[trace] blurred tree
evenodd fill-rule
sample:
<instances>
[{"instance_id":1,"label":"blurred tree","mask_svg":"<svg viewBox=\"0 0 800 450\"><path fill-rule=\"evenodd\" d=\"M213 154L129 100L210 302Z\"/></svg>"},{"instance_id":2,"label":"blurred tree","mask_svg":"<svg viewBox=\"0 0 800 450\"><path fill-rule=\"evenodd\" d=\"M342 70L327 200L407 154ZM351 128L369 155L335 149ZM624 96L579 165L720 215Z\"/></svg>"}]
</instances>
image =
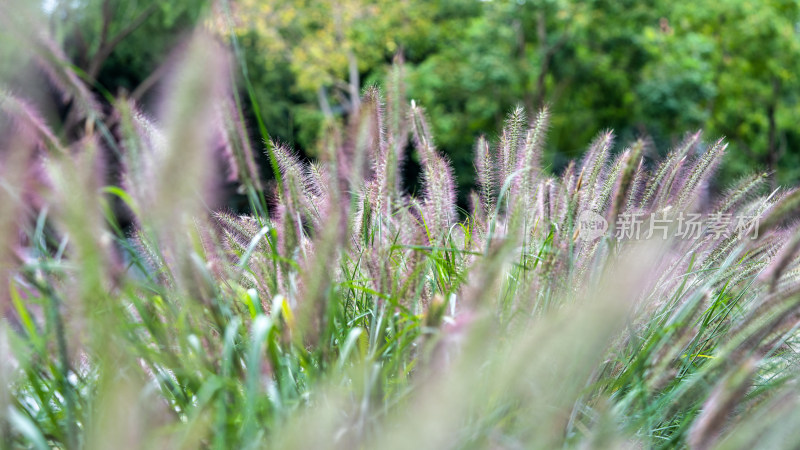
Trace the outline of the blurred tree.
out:
<instances>
[{"instance_id":1,"label":"blurred tree","mask_svg":"<svg viewBox=\"0 0 800 450\"><path fill-rule=\"evenodd\" d=\"M690 129L704 128L707 136L727 136L731 144L729 161L723 168L722 182L763 166L777 175L772 182L793 183L800 179L800 152L787 151L800 142L796 131L798 82L792 74L800 70L800 52L798 2L781 0L680 3L621 1L524 0L513 2L481 2L482 14L468 18L449 42L411 71L409 92L430 109L434 129L444 149L453 157L462 184L470 184L467 150L478 132L495 129L515 101L521 101L531 110L547 102L553 107L549 159L557 167L583 149L588 141L603 128L613 128L623 143L643 134L652 138L660 149L666 149Z\"/></svg>"},{"instance_id":2,"label":"blurred tree","mask_svg":"<svg viewBox=\"0 0 800 450\"><path fill-rule=\"evenodd\" d=\"M586 3L558 0L536 0L511 2L481 2L481 14L470 19L452 39L452 43L417 66L410 77L411 95L418 96L431 112L434 129L443 147L453 158L461 184L469 186L472 182L469 157L466 151L477 133L496 129L509 109L521 100L531 113L546 103L552 105L552 124L548 155L556 166L582 150L593 136L603 128L612 127L624 137L632 137L638 124L633 88L645 60L645 53L638 40L639 29L657 13L635 2L596 2Z\"/></svg>"},{"instance_id":3,"label":"blurred tree","mask_svg":"<svg viewBox=\"0 0 800 450\"><path fill-rule=\"evenodd\" d=\"M78 138L84 109L75 107L77 103L62 92L66 85L95 94L91 101L103 102L122 92L139 102L165 73L167 57L183 36L189 33L204 15L209 2L205 0L182 0L171 2L133 2L122 0L38 1L7 0L0 10L6 45L0 46L0 52L6 61L15 61L19 63L0 71L3 82L15 90L23 92L25 97L38 99L42 111L53 110L45 104L55 104L60 117L52 117L50 122L69 139ZM36 60L40 70L25 70L24 65ZM80 78L68 79L67 72L77 73Z\"/></svg>"},{"instance_id":4,"label":"blurred tree","mask_svg":"<svg viewBox=\"0 0 800 450\"><path fill-rule=\"evenodd\" d=\"M724 135L732 142L721 181L760 167L775 172L775 183L792 183L800 179L800 152L790 150L800 145L798 98L800 86L794 74L800 70L799 8L797 0L744 0L685 2L614 0L518 0L512 1L448 0L229 0L232 17L261 116L271 134L313 155L321 124L357 111L360 91L365 84L382 83L393 56L400 51L407 61L408 95L427 108L439 147L452 158L462 189L473 184L470 150L477 134L494 133L507 112L519 101L531 111L550 103L552 118L546 158L557 170L567 159L576 156L600 130L613 127L622 143L646 134L664 151L690 129L704 128L708 137ZM109 0L47 1L50 22L72 59L97 90L115 94L122 88L135 98L143 98L164 72L166 56L208 9L209 0L180 0L168 2ZM0 54L20 53L13 45L0 45Z\"/></svg>"},{"instance_id":5,"label":"blurred tree","mask_svg":"<svg viewBox=\"0 0 800 450\"><path fill-rule=\"evenodd\" d=\"M651 59L646 71L648 82L640 92L647 107L645 113L662 119L672 130L689 123L704 127L711 135L725 135L732 144L732 154L724 171L728 176L740 174L757 166L766 167L773 175L773 184L796 182L800 177L800 152L787 150L800 144L796 125L800 119L800 112L796 108L800 82L795 75L800 69L800 36L797 31L800 20L800 5L797 1L777 0L733 0L724 2L709 2L671 5L668 23L660 30L649 27L645 32ZM670 122L665 116L676 118Z\"/></svg>"},{"instance_id":6,"label":"blurred tree","mask_svg":"<svg viewBox=\"0 0 800 450\"><path fill-rule=\"evenodd\" d=\"M161 69L166 58L178 43L206 13L209 2L205 0L182 0L166 2L134 2L123 0L85 0L76 2L59 2L53 12L51 21L64 42L69 58L85 74L87 81L96 83L114 94L122 88L137 100L156 84L166 70Z\"/></svg>"},{"instance_id":7,"label":"blurred tree","mask_svg":"<svg viewBox=\"0 0 800 450\"><path fill-rule=\"evenodd\" d=\"M291 80L292 89L269 92L258 88L263 117L274 117L287 98L292 97L291 126L279 125L278 129L288 133L284 138L290 141L296 139L308 151L313 149L317 133L324 118L350 114L358 110L364 77L379 81L385 64L400 50L408 55L423 54L431 47L429 33L439 31L431 24L437 10L436 2L416 0L390 1L339 0L333 1L303 0L299 1L281 0L266 1L254 0L243 0L233 5L238 34L241 38L247 53L260 55L248 57L256 66L269 72L278 72L282 81ZM276 84L280 84L275 76L270 76Z\"/></svg>"}]
</instances>

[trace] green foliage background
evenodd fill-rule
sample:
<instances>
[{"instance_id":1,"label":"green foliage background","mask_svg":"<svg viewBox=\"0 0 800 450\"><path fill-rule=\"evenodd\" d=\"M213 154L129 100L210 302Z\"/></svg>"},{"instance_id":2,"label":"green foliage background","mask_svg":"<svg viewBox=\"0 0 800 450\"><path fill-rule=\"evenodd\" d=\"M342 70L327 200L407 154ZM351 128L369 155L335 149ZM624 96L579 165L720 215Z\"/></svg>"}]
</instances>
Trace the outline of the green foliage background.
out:
<instances>
[{"instance_id":1,"label":"green foliage background","mask_svg":"<svg viewBox=\"0 0 800 450\"><path fill-rule=\"evenodd\" d=\"M146 20L115 47L99 71L96 86L114 94L121 88L132 92L165 61L181 37L209 8L218 18L210 21L225 38L237 37L249 67L249 75L261 114L270 134L311 156L318 154L318 140L327 120L344 120L352 110L353 86L383 85L392 58L400 53L406 61L408 96L427 106L439 147L452 159L462 193L474 185L470 146L479 134L493 138L506 113L521 99L529 111L549 103L552 113L551 139L546 150L546 162L557 170L584 150L585 144L602 129L614 128L622 142L641 136L652 140L649 157L655 158L655 148L666 149L677 143L687 130L704 128L708 136L725 136L732 145L719 181L722 185L756 167L774 172L773 184L790 184L800 179L798 84L795 74L800 69L799 2L784 0L732 0L723 2L522 0L514 1L450 0L446 1L276 0L137 2L89 0L78 2L56 2L50 19L77 63L90 61L103 26L103 4L111 5L110 35L126 26L142 12L150 11ZM256 129L252 108L249 113L251 128Z\"/></svg>"},{"instance_id":2,"label":"green foliage background","mask_svg":"<svg viewBox=\"0 0 800 450\"><path fill-rule=\"evenodd\" d=\"M246 43L254 66L270 70L274 77L258 87L264 116L277 119L288 111L292 122L277 120L272 132L312 153L322 120L315 91L321 85L335 91L334 80L347 80L347 67L327 57L318 62L306 57L315 48L352 48L356 55L362 81L382 83L386 67L395 52L402 51L408 64L409 96L428 106L440 147L452 158L461 186L473 184L469 149L477 135L497 129L507 111L521 98L529 110L548 102L552 107L552 132L546 155L556 169L583 151L586 142L604 128L614 128L622 141L637 137L650 137L658 149L674 145L686 130L703 128L711 136L725 135L731 143L731 154L720 179L723 183L757 166L775 172L775 183L792 183L798 179L797 82L795 75L800 61L797 26L800 13L797 2L736 0L723 2L621 1L503 1L307 2L250 1L239 11L253 28ZM336 32L322 33L335 17L322 15L319 22L305 22L306 32L281 27L281 14L297 17L311 16L334 3L342 9L364 11L369 3L372 13L353 18L335 46ZM259 9L265 3L271 5L274 16ZM303 77L316 72L322 74L309 81Z\"/></svg>"}]
</instances>

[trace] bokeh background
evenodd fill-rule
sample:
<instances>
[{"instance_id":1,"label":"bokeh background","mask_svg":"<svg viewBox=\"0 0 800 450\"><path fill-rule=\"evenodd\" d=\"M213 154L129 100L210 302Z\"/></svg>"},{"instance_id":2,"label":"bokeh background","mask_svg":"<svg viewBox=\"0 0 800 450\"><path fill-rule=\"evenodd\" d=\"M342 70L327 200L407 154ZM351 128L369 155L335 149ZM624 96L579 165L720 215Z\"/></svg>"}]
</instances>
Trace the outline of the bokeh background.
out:
<instances>
[{"instance_id":1,"label":"bokeh background","mask_svg":"<svg viewBox=\"0 0 800 450\"><path fill-rule=\"evenodd\" d=\"M314 156L327 121L344 121L358 106L358 95L366 85L383 85L395 57L403 58L408 96L427 108L439 148L451 158L462 194L473 186L472 145L481 133L494 140L506 113L518 103L533 111L546 104L552 108L552 125L544 161L557 171L571 158L578 156L597 133L610 127L616 131L618 148L638 136L649 139L648 158L658 158L687 133L702 128L708 141L723 136L731 143L718 182L723 185L756 169L770 172L772 185L795 184L800 178L799 82L800 54L800 2L789 0L666 1L470 0L429 1L425 0L241 0L219 1L175 0L162 2L142 0L30 0L27 13L39 16L100 100L123 95L135 98L146 108L156 108L163 75L169 72L171 57L196 25L209 27L235 48L240 64L236 69L240 89L251 89L255 103L242 96L252 136L261 140L256 118L260 117L270 136L286 142L308 157ZM5 87L37 102L66 136L70 134L69 103L61 100L45 74L20 69L32 65L30 51L11 34L0 29L0 76ZM413 191L417 167L413 155L405 168L408 189Z\"/></svg>"}]
</instances>

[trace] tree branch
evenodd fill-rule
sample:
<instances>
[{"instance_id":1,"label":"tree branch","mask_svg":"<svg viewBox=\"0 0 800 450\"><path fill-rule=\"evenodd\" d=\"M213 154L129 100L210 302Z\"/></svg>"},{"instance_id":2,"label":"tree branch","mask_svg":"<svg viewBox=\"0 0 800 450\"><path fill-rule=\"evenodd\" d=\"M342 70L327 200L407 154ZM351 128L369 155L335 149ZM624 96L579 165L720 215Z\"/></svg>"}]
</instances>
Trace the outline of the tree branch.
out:
<instances>
[{"instance_id":1,"label":"tree branch","mask_svg":"<svg viewBox=\"0 0 800 450\"><path fill-rule=\"evenodd\" d=\"M163 63L146 77L133 91L130 96L131 100L140 101L143 95L153 87L164 75L170 65L167 62Z\"/></svg>"},{"instance_id":2,"label":"tree branch","mask_svg":"<svg viewBox=\"0 0 800 450\"><path fill-rule=\"evenodd\" d=\"M352 49L348 49L347 53L349 73L349 91L352 108L352 113L357 114L360 107L360 81L356 57Z\"/></svg>"},{"instance_id":3,"label":"tree branch","mask_svg":"<svg viewBox=\"0 0 800 450\"><path fill-rule=\"evenodd\" d=\"M92 79L96 79L102 65L119 43L138 28L156 11L157 5L152 4L129 23L129 24L113 37L107 41L101 40L101 46L93 57L91 62L87 71L88 76Z\"/></svg>"},{"instance_id":4,"label":"tree branch","mask_svg":"<svg viewBox=\"0 0 800 450\"><path fill-rule=\"evenodd\" d=\"M327 94L325 89L322 85L317 92L319 104L322 111L326 119L330 119L333 115L330 105L327 98Z\"/></svg>"}]
</instances>

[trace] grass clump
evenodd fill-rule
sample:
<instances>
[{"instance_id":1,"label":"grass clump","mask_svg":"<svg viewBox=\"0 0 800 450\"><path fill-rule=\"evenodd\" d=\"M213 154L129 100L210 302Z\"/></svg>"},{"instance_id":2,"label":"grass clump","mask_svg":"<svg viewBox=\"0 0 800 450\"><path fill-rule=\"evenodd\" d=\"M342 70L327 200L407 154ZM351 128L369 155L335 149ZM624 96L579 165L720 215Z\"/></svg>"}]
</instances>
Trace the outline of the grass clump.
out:
<instances>
[{"instance_id":1,"label":"grass clump","mask_svg":"<svg viewBox=\"0 0 800 450\"><path fill-rule=\"evenodd\" d=\"M634 142L615 153L613 132L600 133L583 158L558 175L539 165L548 127L547 109L528 118L520 107L511 112L496 145L481 137L476 146L477 189L470 212L459 218L451 164L437 149L422 108L402 97L402 86L366 90L358 113L344 126L330 124L319 160L308 164L278 141L267 144L277 174L274 189L265 189L232 92L227 55L215 42L198 34L177 67L160 119L151 119L125 98L113 98L113 112L87 109L79 138L68 144L25 102L1 90L5 132L0 197L0 264L2 271L0 346L3 353L0 422L8 447L191 447L402 448L690 446L695 448L796 447L797 372L794 342L800 304L797 228L790 221L797 190L759 194L764 175L744 179L719 199L710 199L707 186L726 147L721 141L706 146L699 133L691 135L660 163L645 160L646 143ZM218 160L250 200L251 215L238 215L209 208ZM410 141L421 160L424 191L418 198L404 193L399 172ZM667 225L645 239L622 233L633 218L653 216ZM108 184L104 156L113 144L123 167L122 183ZM698 233L675 237L690 216L710 213L720 220L701 223ZM586 235L585 212L610 225L605 233ZM129 231L118 223L120 204L135 224ZM53 71L74 82L76 75L59 65ZM102 127L112 115L117 123L112 133ZM42 63L58 64L57 54Z\"/></svg>"}]
</instances>

